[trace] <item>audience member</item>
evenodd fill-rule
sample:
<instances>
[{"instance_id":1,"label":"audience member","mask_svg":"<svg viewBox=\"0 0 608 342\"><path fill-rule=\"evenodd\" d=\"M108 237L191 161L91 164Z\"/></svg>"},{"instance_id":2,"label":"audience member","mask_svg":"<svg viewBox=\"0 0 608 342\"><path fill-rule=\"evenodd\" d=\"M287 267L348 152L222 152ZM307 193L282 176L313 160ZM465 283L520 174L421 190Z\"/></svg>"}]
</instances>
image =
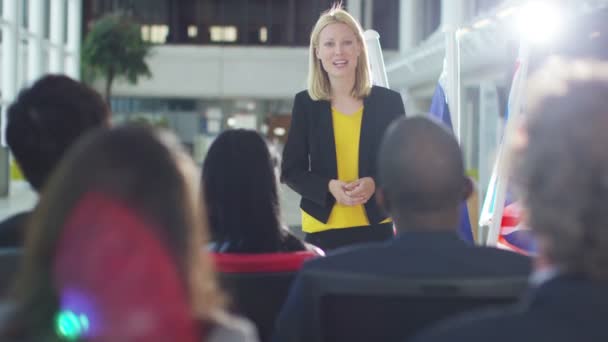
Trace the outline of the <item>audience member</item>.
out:
<instances>
[{"instance_id":1,"label":"audience member","mask_svg":"<svg viewBox=\"0 0 608 342\"><path fill-rule=\"evenodd\" d=\"M285 306L277 321L275 341L305 341L304 312L311 312L306 285L309 278L320 271L353 275L373 275L397 279L443 279L449 277L468 277L527 276L530 267L529 258L509 252L491 248L469 246L457 236L460 203L471 194L472 184L465 174L460 148L454 136L438 124L425 117L415 117L410 119L399 118L388 129L379 151L377 200L393 219L398 232L396 238L383 243L372 243L339 251L324 258L313 260L305 264L294 284Z\"/></svg>"},{"instance_id":2,"label":"audience member","mask_svg":"<svg viewBox=\"0 0 608 342\"><path fill-rule=\"evenodd\" d=\"M605 207L608 202L608 155L605 150L608 145L608 117L605 97L608 92L608 64L591 61L574 61L552 60L531 79L528 95L530 100L520 134L513 144L514 180L521 190L526 222L531 227L538 244L538 254L534 261L534 272L530 280L530 293L520 304L506 311L467 315L453 320L419 337L416 341L491 341L495 342L508 341L608 341L608 332L605 327L605 320L608 314L608 212Z\"/></svg>"},{"instance_id":3,"label":"audience member","mask_svg":"<svg viewBox=\"0 0 608 342\"><path fill-rule=\"evenodd\" d=\"M173 135L141 126L127 126L91 133L68 153L48 182L28 226L24 261L15 291L15 305L13 315L4 322L4 337L38 341L61 340L126 341L256 341L251 325L222 313L222 302L209 257L204 248L207 231L203 205L197 192L197 172L194 164Z\"/></svg>"},{"instance_id":4,"label":"audience member","mask_svg":"<svg viewBox=\"0 0 608 342\"><path fill-rule=\"evenodd\" d=\"M109 110L101 96L89 87L65 76L50 75L42 78L28 88L22 90L16 100L8 109L7 115L6 140L11 151L25 178L36 192L40 192L49 176L64 154L81 135L90 129L107 125L109 120ZM23 243L23 228L29 215L29 210L10 217L0 223L0 247L21 247Z\"/></svg>"},{"instance_id":5,"label":"audience member","mask_svg":"<svg viewBox=\"0 0 608 342\"><path fill-rule=\"evenodd\" d=\"M257 132L248 130L239 129L225 131L216 138L209 150L203 165L202 176L202 186L208 210L211 235L211 250L215 252L228 253L268 253L301 251L310 249L322 254L320 250L301 241L281 225L276 173L267 144Z\"/></svg>"}]
</instances>

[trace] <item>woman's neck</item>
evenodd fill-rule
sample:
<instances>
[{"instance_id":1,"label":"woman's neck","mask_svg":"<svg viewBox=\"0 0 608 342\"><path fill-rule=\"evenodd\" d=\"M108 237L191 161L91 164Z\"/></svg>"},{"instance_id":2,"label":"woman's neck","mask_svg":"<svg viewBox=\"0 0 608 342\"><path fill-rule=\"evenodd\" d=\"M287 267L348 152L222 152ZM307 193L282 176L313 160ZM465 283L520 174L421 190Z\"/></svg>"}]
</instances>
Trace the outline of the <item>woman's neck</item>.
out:
<instances>
[{"instance_id":1,"label":"woman's neck","mask_svg":"<svg viewBox=\"0 0 608 342\"><path fill-rule=\"evenodd\" d=\"M336 78L330 79L331 91L333 98L338 98L353 97L351 95L355 82L355 74L350 77L346 77Z\"/></svg>"}]
</instances>

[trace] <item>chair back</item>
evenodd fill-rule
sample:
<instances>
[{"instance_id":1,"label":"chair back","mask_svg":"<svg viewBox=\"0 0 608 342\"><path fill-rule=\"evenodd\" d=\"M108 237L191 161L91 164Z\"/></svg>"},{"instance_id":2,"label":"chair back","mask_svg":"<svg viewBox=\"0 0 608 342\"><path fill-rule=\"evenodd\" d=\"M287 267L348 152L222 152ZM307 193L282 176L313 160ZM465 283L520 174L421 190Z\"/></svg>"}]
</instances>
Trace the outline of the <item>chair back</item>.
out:
<instances>
[{"instance_id":1,"label":"chair back","mask_svg":"<svg viewBox=\"0 0 608 342\"><path fill-rule=\"evenodd\" d=\"M292 282L297 272L305 261L317 255L307 251L302 252L284 253L253 254L212 253L219 276L220 283L230 297L230 308L232 312L239 314L248 318L256 325L261 341L269 341L274 327L274 323L287 297Z\"/></svg>"},{"instance_id":2,"label":"chair back","mask_svg":"<svg viewBox=\"0 0 608 342\"><path fill-rule=\"evenodd\" d=\"M303 279L312 289L312 312L307 314L311 316L310 337L302 340L323 342L360 341L404 341L431 324L453 315L474 309L513 304L527 288L527 277L503 278L412 279L399 279L384 277L347 274L318 274L324 272L312 272Z\"/></svg>"}]
</instances>

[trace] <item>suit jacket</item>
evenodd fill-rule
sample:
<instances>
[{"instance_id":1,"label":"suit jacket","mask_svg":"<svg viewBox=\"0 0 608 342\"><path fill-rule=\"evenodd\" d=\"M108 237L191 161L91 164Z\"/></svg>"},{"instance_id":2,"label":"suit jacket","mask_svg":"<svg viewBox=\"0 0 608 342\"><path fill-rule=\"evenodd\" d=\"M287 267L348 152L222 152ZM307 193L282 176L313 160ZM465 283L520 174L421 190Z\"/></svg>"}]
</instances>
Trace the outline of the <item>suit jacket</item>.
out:
<instances>
[{"instance_id":1,"label":"suit jacket","mask_svg":"<svg viewBox=\"0 0 608 342\"><path fill-rule=\"evenodd\" d=\"M507 277L527 276L530 271L530 258L494 248L469 246L454 233L418 233L412 232L402 234L390 241L379 243L372 243L356 247L346 248L324 258L308 261L301 270L292 287L285 305L277 321L274 341L305 341L306 319L305 312L310 312L310 302L307 298L309 289L304 286L306 274L315 271L327 271L335 273L342 273L373 275L403 279L423 277L427 279L470 276Z\"/></svg>"},{"instance_id":2,"label":"suit jacket","mask_svg":"<svg viewBox=\"0 0 608 342\"><path fill-rule=\"evenodd\" d=\"M527 297L523 299L519 304L505 311L490 311L470 314L449 320L437 327L433 327L413 340L417 342L465 341L469 342L484 341L500 342L515 341L521 342L534 341L570 342L574 341L587 342L608 341L608 330L606 326L608 314L608 285L596 283L580 276L569 275L557 277L546 282L536 289L531 289Z\"/></svg>"},{"instance_id":3,"label":"suit jacket","mask_svg":"<svg viewBox=\"0 0 608 342\"><path fill-rule=\"evenodd\" d=\"M290 132L283 153L281 180L302 196L300 207L307 213L322 222L327 222L335 201L334 197L328 191L329 180L338 178L335 141L330 101L313 101L305 90L295 95ZM376 177L376 157L380 143L386 129L395 118L406 113L401 97L398 93L382 87L373 86L369 96L365 98L359 146L359 177ZM380 222L387 217L379 208L372 197L365 205L367 216L371 224Z\"/></svg>"}]
</instances>

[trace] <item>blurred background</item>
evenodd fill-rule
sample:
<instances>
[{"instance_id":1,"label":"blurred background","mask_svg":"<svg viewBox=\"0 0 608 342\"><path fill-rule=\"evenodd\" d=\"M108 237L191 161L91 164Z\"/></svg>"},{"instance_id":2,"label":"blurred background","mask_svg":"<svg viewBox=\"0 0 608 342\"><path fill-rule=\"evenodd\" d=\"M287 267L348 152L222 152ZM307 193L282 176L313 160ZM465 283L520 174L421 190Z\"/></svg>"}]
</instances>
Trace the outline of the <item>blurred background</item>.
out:
<instances>
[{"instance_id":1,"label":"blurred background","mask_svg":"<svg viewBox=\"0 0 608 342\"><path fill-rule=\"evenodd\" d=\"M278 156L288 133L294 94L306 87L309 34L320 13L335 1L327 0L0 0L1 49L0 54L0 104L3 113L20 88L46 73L64 73L93 85L109 100L115 122L142 121L169 128L176 132L197 162L202 163L207 148L214 137L227 128L249 128L261 132ZM533 14L523 21L520 10L532 1L501 0L344 0L343 5L362 25L364 30L372 29L378 31L390 87L402 94L408 115L427 113L446 57L446 32L454 31L458 40L459 132L468 172L477 181L478 199L485 196L503 129L508 96L522 32L542 42L560 36L559 29L568 30L568 21L605 8L608 1L556 0L544 2L554 10ZM6 148L0 149L0 217L33 205L35 196L24 183ZM298 196L283 186L281 191L284 220L289 226L299 225ZM125 44L132 48L133 55L117 55L112 47ZM472 222L477 222L481 201L477 200L470 211Z\"/></svg>"}]
</instances>

